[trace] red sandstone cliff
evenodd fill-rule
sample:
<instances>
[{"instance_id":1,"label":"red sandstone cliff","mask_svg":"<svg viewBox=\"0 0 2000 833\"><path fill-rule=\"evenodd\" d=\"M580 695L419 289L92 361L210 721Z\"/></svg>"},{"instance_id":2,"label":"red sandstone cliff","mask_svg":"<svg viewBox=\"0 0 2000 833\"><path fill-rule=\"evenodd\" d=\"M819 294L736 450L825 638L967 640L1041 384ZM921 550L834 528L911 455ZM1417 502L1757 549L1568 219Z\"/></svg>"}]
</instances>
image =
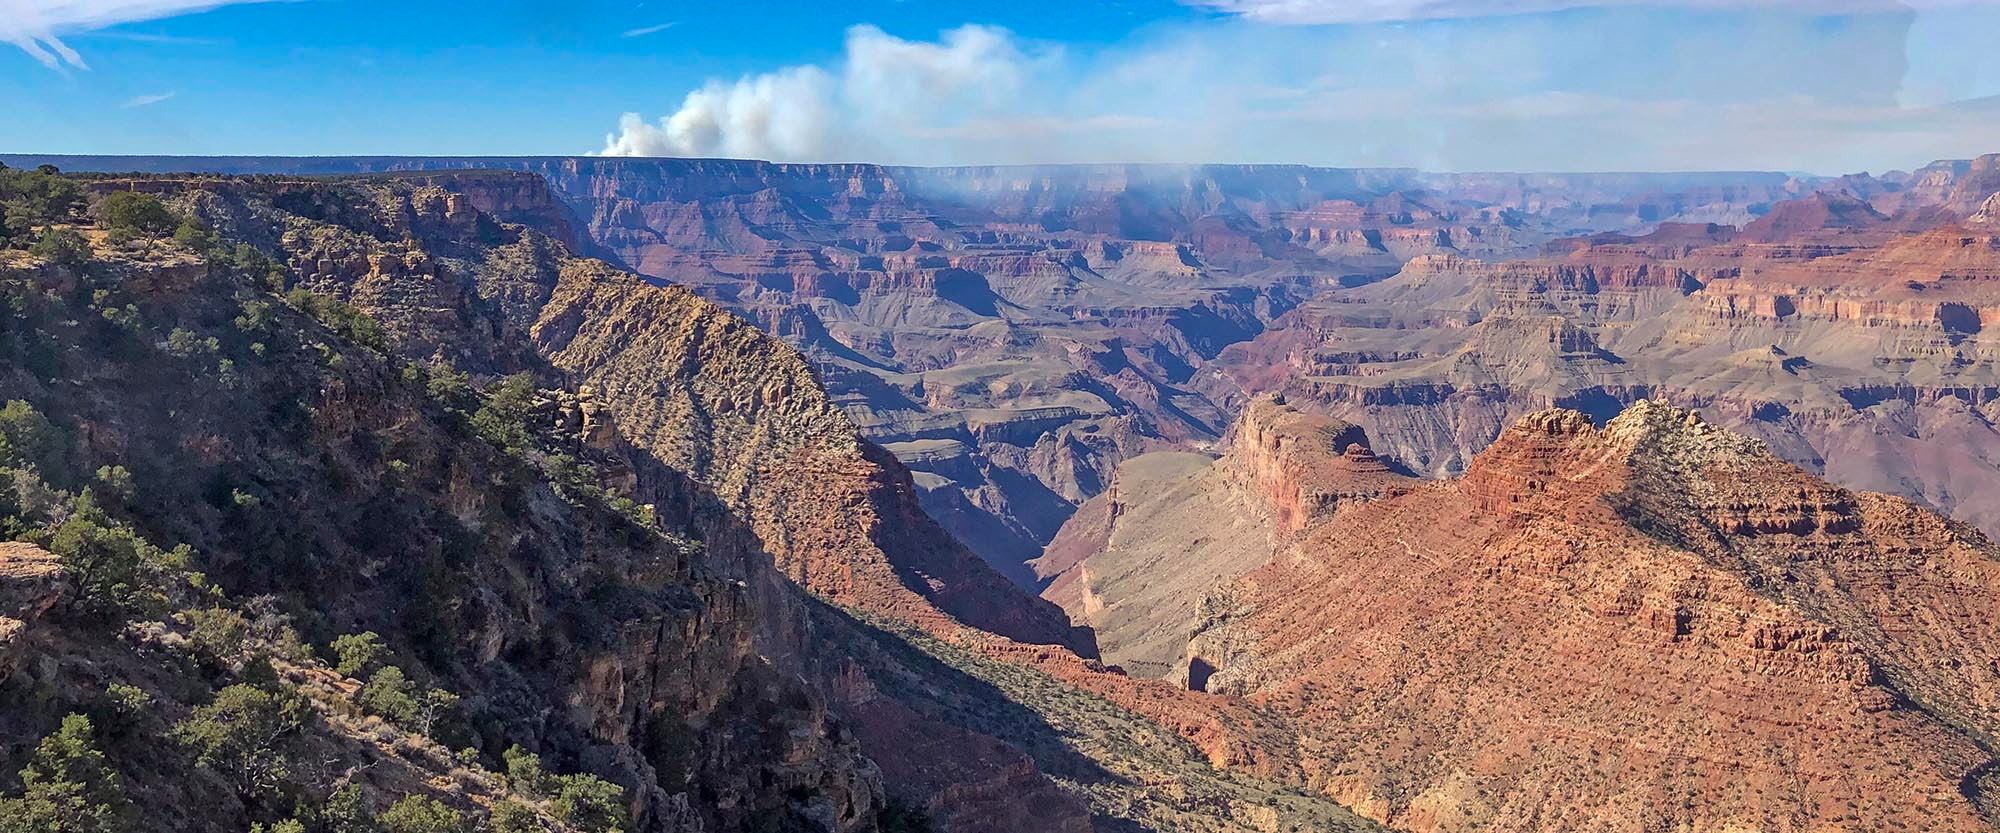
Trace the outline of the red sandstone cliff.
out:
<instances>
[{"instance_id":1,"label":"red sandstone cliff","mask_svg":"<svg viewBox=\"0 0 2000 833\"><path fill-rule=\"evenodd\" d=\"M1549 411L1519 421L1459 479L1359 504L1315 525L1271 562L1205 603L1206 623L1189 648L1207 689L1242 694L1284 716L1325 752L1305 762L1313 783L1377 819L1414 830L1658 829L1659 825L1790 830L1914 828L1988 830L1974 800L1993 754L1983 746L2000 716L2000 613L1985 590L2000 574L1994 547L1980 535L1899 500L1833 488L1686 411L1640 403L1599 431L1577 412Z\"/></svg>"}]
</instances>

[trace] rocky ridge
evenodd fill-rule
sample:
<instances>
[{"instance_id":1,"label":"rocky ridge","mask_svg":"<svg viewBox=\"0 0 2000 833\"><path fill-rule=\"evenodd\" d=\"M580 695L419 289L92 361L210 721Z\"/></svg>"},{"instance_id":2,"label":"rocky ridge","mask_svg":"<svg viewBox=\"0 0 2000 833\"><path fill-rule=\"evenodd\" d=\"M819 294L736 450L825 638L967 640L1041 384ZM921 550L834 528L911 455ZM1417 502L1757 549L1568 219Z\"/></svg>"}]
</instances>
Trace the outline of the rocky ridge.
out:
<instances>
[{"instance_id":1,"label":"rocky ridge","mask_svg":"<svg viewBox=\"0 0 2000 833\"><path fill-rule=\"evenodd\" d=\"M1551 406L1579 408L1602 420L1627 404L1654 397L1705 410L1724 425L1763 439L1784 457L1844 484L1904 494L1992 530L1998 516L1988 494L1996 472L1977 451L1994 432L1990 411L1996 390L1987 321L1993 320L1997 244L1984 220L1908 209L1892 218L1849 196L1820 195L1778 207L1742 231L1716 226L1668 225L1642 236L1604 235L1552 244L1541 257L1503 263L1440 255L1414 259L1395 277L1367 287L1326 294L1295 309L1252 342L1230 348L1204 386L1222 399L1274 390L1367 429L1379 453L1419 473L1456 474L1515 418Z\"/></svg>"},{"instance_id":2,"label":"rocky ridge","mask_svg":"<svg viewBox=\"0 0 2000 833\"><path fill-rule=\"evenodd\" d=\"M1984 535L1900 499L1839 489L1785 463L1759 444L1672 406L1641 401L1599 429L1579 411L1541 411L1519 419L1457 479L1429 482L1372 471L1343 482L1340 456L1321 446L1320 489L1389 484L1310 517L1292 534L1269 507L1293 494L1238 486L1239 495L1266 506L1263 532L1276 542L1267 561L1253 568L1212 565L1223 580L1178 620L1190 637L1172 678L1196 688L1245 698L1297 733L1296 760L1307 782L1382 823L1413 830L1658 829L1658 824L1771 830L1986 829L1998 631L1984 588L2000 560ZM1175 483L1120 491L1128 516L1187 501ZM1286 455L1271 443L1237 444L1216 468L1259 454L1267 470ZM1115 609L1130 587L1109 583L1098 604ZM1134 558L1110 548L1082 560Z\"/></svg>"},{"instance_id":3,"label":"rocky ridge","mask_svg":"<svg viewBox=\"0 0 2000 833\"><path fill-rule=\"evenodd\" d=\"M760 649L787 590L742 524L696 482L642 454L602 421L588 394L536 391L527 376L476 394L448 371L395 359L375 325L302 289L280 297L245 250L198 253L160 241L98 241L84 262L13 261L2 268L11 311L0 350L0 394L9 401L11 439L32 428L36 442L9 445L8 529L54 551L67 576L52 572L39 549L8 544L4 568L10 635L1 732L12 755L68 711L96 715L135 805L158 830L231 830L317 812L349 785L375 811L416 795L483 818L520 793L493 772L514 745L540 755L555 772L591 772L622 788L621 811L642 830L733 830L773 822L792 829L872 831L884 804L879 772L784 655ZM184 757L178 728L228 696L299 703L298 722L266 739L273 764L248 782L241 766ZM367 666L336 672L313 647L371 631L401 677L456 695L446 718L379 711L383 669L364 685Z\"/></svg>"}]
</instances>

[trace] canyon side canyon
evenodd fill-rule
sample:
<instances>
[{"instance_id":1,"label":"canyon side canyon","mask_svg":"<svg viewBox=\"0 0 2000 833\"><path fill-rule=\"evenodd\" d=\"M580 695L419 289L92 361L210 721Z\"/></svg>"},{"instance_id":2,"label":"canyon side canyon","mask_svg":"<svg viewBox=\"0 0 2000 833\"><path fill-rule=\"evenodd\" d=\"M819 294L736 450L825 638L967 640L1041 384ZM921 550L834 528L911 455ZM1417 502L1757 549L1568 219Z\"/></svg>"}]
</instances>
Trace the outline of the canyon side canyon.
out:
<instances>
[{"instance_id":1,"label":"canyon side canyon","mask_svg":"<svg viewBox=\"0 0 2000 833\"><path fill-rule=\"evenodd\" d=\"M0 696L9 764L112 682L144 691L157 714L99 721L139 738L196 720L233 688L275 676L316 710L296 733L292 782L266 790L223 771L175 780L167 753L114 761L134 795L178 831L275 823L338 781L374 804L422 793L486 819L519 802L548 830L591 829L501 773L519 746L559 771L618 785L631 830L966 831L1977 831L2000 823L2000 401L2000 155L1841 178L1764 173L1518 174L1263 166L1108 165L922 168L687 159L372 157L0 157L12 171L53 164L80 192L81 251L0 250L11 299L0 388L62 437L20 465L0 567ZM67 522L94 512L174 565L163 601L87 612ZM360 676L316 647L365 630L386 642L399 672L459 698L443 728L393 738ZM141 238L87 226L120 193L158 201L184 229ZM243 620L234 655L210 650L211 609ZM203 686L166 681L179 666L202 667Z\"/></svg>"}]
</instances>

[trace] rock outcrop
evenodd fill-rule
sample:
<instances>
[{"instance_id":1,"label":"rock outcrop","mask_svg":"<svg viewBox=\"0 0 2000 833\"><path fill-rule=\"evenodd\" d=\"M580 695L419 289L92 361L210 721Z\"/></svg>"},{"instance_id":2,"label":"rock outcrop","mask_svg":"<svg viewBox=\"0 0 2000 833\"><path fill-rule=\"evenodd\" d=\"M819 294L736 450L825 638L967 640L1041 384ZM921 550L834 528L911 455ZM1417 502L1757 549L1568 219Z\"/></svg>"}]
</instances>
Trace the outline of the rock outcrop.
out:
<instances>
[{"instance_id":1,"label":"rock outcrop","mask_svg":"<svg viewBox=\"0 0 2000 833\"><path fill-rule=\"evenodd\" d=\"M1183 646L1203 615L1198 601L1211 590L1263 565L1294 535L1350 504L1414 487L1418 480L1394 472L1370 451L1360 429L1337 420L1304 413L1272 396L1254 401L1235 425L1227 452L1219 460L1182 452L1155 452L1122 463L1105 493L1078 512L1037 567L1051 578L1043 596L1062 605L1074 620L1093 628L1105 661L1137 677L1174 680L1183 685L1206 672L1190 669Z\"/></svg>"},{"instance_id":2,"label":"rock outcrop","mask_svg":"<svg viewBox=\"0 0 2000 833\"><path fill-rule=\"evenodd\" d=\"M1408 829L1701 829L1987 829L1984 776L1992 767L2000 638L1990 593L2000 555L1982 535L1902 500L1834 488L1689 411L1642 401L1599 429L1578 411L1543 411L1518 420L1457 479L1361 502L1312 524L1267 564L1207 600L1187 654L1203 689L1247 696L1302 730L1313 784L1382 822Z\"/></svg>"},{"instance_id":3,"label":"rock outcrop","mask_svg":"<svg viewBox=\"0 0 2000 833\"><path fill-rule=\"evenodd\" d=\"M42 618L62 597L64 572L56 557L39 547L21 542L0 542L0 683L4 683L27 652L33 629Z\"/></svg>"}]
</instances>

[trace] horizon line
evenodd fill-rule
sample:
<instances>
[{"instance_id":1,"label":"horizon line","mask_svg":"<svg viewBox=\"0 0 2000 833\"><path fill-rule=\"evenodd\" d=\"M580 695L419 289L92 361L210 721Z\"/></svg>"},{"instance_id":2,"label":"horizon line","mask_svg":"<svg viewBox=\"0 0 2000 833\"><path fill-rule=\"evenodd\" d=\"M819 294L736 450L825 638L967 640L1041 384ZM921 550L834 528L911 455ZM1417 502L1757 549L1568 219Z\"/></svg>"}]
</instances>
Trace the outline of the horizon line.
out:
<instances>
[{"instance_id":1,"label":"horizon line","mask_svg":"<svg viewBox=\"0 0 2000 833\"><path fill-rule=\"evenodd\" d=\"M64 153L0 152L0 163L16 160L251 160L332 161L344 160L571 161L657 163L670 162L781 166L832 167L871 167L881 169L926 170L1059 168L1295 168L1326 171L1359 172L1378 171L1441 175L1767 175L1832 179L1855 174L1871 174L1875 171L1855 171L1833 174L1811 171L1747 168L1576 169L1445 169L1406 165L1346 165L1294 162L1178 162L1156 161L1036 162L922 164L853 161L781 161L742 157L609 156L589 154L441 154L421 153L267 154L245 153L196 154L180 153ZM1939 158L1919 166L1882 168L1882 172L1915 170L1941 164L1960 163L1995 154L1980 154L1961 158ZM87 172L148 172L100 169Z\"/></svg>"}]
</instances>

